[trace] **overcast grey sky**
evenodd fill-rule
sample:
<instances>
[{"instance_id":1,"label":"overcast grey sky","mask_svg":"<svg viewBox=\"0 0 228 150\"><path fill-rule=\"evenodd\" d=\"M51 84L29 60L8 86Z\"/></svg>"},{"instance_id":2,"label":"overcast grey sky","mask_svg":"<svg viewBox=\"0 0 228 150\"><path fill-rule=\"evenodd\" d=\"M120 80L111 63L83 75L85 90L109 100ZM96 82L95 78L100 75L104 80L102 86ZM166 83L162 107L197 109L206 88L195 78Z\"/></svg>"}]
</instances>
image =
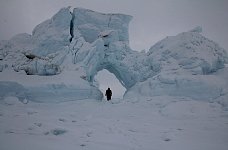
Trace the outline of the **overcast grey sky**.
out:
<instances>
[{"instance_id":1,"label":"overcast grey sky","mask_svg":"<svg viewBox=\"0 0 228 150\"><path fill-rule=\"evenodd\" d=\"M52 17L60 8L65 7L72 6L73 8L77 7L81 7L105 13L121 13L133 16L133 19L130 23L129 29L130 39L130 46L135 50L141 50L145 49L147 50L154 44L167 36L171 36L191 29L197 26L203 26L203 35L217 42L228 51L228 0L0 0L0 40L8 39L18 33L32 33L33 28L40 23L45 20ZM101 90L103 90L110 85L114 88L114 92L120 95L119 93L123 93L124 89L120 87L120 84L116 85L117 81L115 78L106 71L101 71L97 77L101 85ZM107 80L103 80L103 77L110 78Z\"/></svg>"}]
</instances>

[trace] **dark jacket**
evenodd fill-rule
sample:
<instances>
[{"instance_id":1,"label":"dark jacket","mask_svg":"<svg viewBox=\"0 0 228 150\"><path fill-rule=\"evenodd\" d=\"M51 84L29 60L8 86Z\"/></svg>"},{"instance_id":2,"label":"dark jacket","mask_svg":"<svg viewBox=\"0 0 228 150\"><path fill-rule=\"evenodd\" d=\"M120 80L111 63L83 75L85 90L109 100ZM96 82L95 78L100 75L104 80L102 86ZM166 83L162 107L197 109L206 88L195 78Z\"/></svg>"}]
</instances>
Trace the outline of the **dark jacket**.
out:
<instances>
[{"instance_id":1,"label":"dark jacket","mask_svg":"<svg viewBox=\"0 0 228 150\"><path fill-rule=\"evenodd\" d=\"M107 98L107 100L111 100L112 92L110 88L109 87L106 91L106 94L105 94Z\"/></svg>"}]
</instances>

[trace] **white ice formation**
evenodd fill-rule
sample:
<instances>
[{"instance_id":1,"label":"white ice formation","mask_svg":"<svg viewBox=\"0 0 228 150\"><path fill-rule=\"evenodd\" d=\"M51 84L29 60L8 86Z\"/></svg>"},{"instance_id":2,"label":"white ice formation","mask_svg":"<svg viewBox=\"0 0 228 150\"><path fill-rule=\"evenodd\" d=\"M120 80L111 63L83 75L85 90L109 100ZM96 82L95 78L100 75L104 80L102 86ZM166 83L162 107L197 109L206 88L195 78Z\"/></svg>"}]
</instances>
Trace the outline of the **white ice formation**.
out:
<instances>
[{"instance_id":1,"label":"white ice formation","mask_svg":"<svg viewBox=\"0 0 228 150\"><path fill-rule=\"evenodd\" d=\"M81 8L75 8L72 13L69 8L62 8L59 12L50 19L36 26L31 35L27 34L20 34L7 41L0 42L0 70L3 74L5 70L12 68L16 72L24 71L28 75L37 75L46 77L63 76L55 84L62 85L55 88L46 83L42 84L43 89L36 85L41 95L45 91L43 99L47 100L48 95L59 88L62 90L56 91L62 94L69 95L71 100L87 98L89 94L89 98L101 99L102 95L98 88L93 85L94 77L100 70L105 69L113 73L126 89L125 98L130 98L138 96L155 96L159 95L184 96L190 97L197 100L203 100L218 101L226 106L228 95L228 81L224 74L228 75L225 65L228 61L228 56L225 50L217 44L201 35L202 28L198 27L188 32L181 33L175 36L165 38L151 47L148 53L133 51L129 46L128 24L133 17L122 14L105 14ZM63 74L70 73L75 74L69 78L76 82L66 84ZM35 90L27 91L30 99L38 99ZM73 93L74 89L82 89L81 85L86 85L84 94ZM1 79L0 85L7 85ZM12 80L9 84L15 84L16 80ZM26 86L22 82L21 86Z\"/></svg>"}]
</instances>

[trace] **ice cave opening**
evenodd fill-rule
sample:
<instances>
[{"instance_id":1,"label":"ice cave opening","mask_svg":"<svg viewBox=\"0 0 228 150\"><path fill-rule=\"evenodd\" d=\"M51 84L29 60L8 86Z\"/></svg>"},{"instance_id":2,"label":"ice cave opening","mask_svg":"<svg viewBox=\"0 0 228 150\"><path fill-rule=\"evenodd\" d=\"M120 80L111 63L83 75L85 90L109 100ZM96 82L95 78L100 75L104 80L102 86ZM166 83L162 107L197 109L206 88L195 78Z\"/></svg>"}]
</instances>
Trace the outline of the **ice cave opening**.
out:
<instances>
[{"instance_id":1,"label":"ice cave opening","mask_svg":"<svg viewBox=\"0 0 228 150\"><path fill-rule=\"evenodd\" d=\"M112 97L113 99L117 98L121 98L122 99L124 94L126 90L126 89L120 82L112 72L111 74L108 70L104 69L100 71L96 74L96 75L94 79L95 79L95 80L98 84L99 88L102 92L104 96L105 96L105 92L108 87L112 90L113 95ZM103 98L107 99L106 98L106 97Z\"/></svg>"}]
</instances>

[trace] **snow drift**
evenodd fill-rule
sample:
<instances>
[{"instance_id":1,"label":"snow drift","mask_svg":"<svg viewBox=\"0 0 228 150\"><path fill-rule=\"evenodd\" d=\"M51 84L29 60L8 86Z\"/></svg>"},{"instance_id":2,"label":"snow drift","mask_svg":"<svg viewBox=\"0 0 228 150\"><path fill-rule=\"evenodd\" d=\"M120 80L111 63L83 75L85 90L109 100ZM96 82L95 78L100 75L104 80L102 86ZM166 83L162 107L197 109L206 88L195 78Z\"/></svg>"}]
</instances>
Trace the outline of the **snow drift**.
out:
<instances>
[{"instance_id":1,"label":"snow drift","mask_svg":"<svg viewBox=\"0 0 228 150\"><path fill-rule=\"evenodd\" d=\"M94 77L101 69L106 69L115 75L120 82L127 90L125 94L125 98L131 98L136 96L155 96L162 95L192 97L192 99L210 101L217 101L226 106L228 98L228 83L224 76L228 74L225 66L228 62L228 56L225 50L214 42L201 35L202 28L198 27L188 32L181 33L175 36L165 38L151 47L148 53L133 51L129 46L128 24L133 17L122 14L105 14L81 8L75 8L72 13L69 8L63 8L51 18L35 27L32 34L20 34L7 41L1 41L0 46L0 79L1 89L6 90L0 96L14 95L22 92L11 92L10 87L17 85L26 90L25 94L19 94L30 100L42 102L49 101L57 102L61 101L83 99L87 98L102 99L102 94L94 83ZM14 70L13 75L20 76L23 80L12 77L7 77L7 71ZM50 101L50 96L56 95Z\"/></svg>"}]
</instances>

